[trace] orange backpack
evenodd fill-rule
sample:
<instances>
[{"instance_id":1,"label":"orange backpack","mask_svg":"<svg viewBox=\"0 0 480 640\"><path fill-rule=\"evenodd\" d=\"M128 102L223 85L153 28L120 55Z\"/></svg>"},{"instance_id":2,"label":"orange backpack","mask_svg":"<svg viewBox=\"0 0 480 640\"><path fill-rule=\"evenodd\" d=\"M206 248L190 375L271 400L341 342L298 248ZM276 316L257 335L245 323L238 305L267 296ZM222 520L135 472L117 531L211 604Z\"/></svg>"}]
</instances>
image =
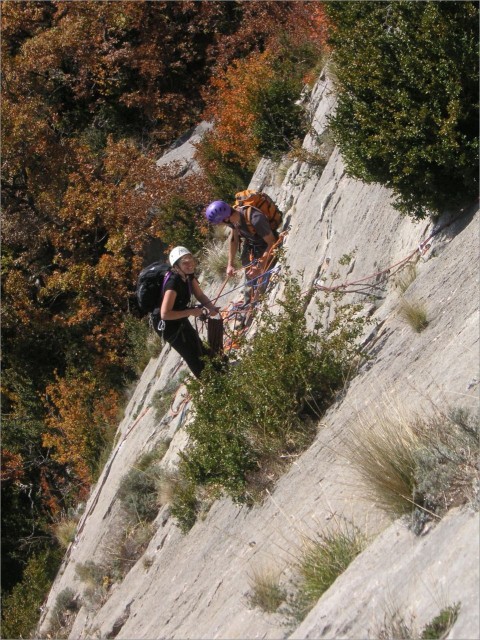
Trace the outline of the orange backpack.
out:
<instances>
[{"instance_id":1,"label":"orange backpack","mask_svg":"<svg viewBox=\"0 0 480 640\"><path fill-rule=\"evenodd\" d=\"M235 207L242 207L249 232L255 234L255 228L251 222L252 208L256 209L265 215L269 222L272 231L276 231L280 226L282 222L283 214L278 208L271 198L265 193L252 190L245 190L235 194Z\"/></svg>"}]
</instances>

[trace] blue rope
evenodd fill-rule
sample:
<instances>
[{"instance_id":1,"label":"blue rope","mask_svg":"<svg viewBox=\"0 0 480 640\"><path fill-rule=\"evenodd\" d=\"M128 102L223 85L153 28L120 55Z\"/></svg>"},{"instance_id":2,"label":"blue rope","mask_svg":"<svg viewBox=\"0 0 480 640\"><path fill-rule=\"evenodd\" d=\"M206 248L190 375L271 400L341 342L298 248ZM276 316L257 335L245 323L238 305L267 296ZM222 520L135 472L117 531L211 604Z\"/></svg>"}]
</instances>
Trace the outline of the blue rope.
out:
<instances>
[{"instance_id":1,"label":"blue rope","mask_svg":"<svg viewBox=\"0 0 480 640\"><path fill-rule=\"evenodd\" d=\"M271 269L255 277L250 280L245 282L237 287L234 288L219 296L217 300L237 290L245 287L250 285L256 281L271 273L277 272L280 270L280 266L278 265Z\"/></svg>"}]
</instances>

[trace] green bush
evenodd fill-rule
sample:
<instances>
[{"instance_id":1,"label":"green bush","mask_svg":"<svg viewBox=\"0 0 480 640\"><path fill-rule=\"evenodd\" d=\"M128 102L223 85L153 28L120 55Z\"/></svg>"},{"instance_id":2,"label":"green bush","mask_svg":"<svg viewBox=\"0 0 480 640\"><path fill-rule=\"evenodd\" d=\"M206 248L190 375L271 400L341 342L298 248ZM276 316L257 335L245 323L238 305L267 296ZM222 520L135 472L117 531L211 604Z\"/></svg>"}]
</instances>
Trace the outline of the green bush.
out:
<instances>
[{"instance_id":1,"label":"green bush","mask_svg":"<svg viewBox=\"0 0 480 640\"><path fill-rule=\"evenodd\" d=\"M227 157L219 151L211 141L211 135L208 131L197 145L195 158L200 164L202 171L211 187L216 198L224 200L228 202L233 202L235 193L244 189L249 182L253 174L254 167L245 168L235 157Z\"/></svg>"},{"instance_id":2,"label":"green bush","mask_svg":"<svg viewBox=\"0 0 480 640\"><path fill-rule=\"evenodd\" d=\"M256 117L253 132L260 141L258 151L262 156L270 158L275 157L278 153L289 151L292 141L296 138L303 138L307 131L304 110L297 103L301 87L298 86L298 81L289 77L285 78L275 78L252 99L252 107Z\"/></svg>"},{"instance_id":3,"label":"green bush","mask_svg":"<svg viewBox=\"0 0 480 640\"><path fill-rule=\"evenodd\" d=\"M431 212L441 212L446 206L464 204L478 195L478 2L349 2L333 1L325 3L325 9L332 22L331 37L333 69L337 79L338 105L330 123L350 175L368 182L378 182L392 189L397 199L396 206L402 211L420 218Z\"/></svg>"},{"instance_id":4,"label":"green bush","mask_svg":"<svg viewBox=\"0 0 480 640\"><path fill-rule=\"evenodd\" d=\"M201 249L205 239L203 233L204 226L199 211L199 205L188 201L180 195L172 194L161 206L158 211L158 215L162 222L162 241L168 246L173 246L178 245L187 246L194 254Z\"/></svg>"},{"instance_id":5,"label":"green bush","mask_svg":"<svg viewBox=\"0 0 480 640\"><path fill-rule=\"evenodd\" d=\"M171 514L176 520L179 527L183 533L187 533L192 528L196 521L200 506L197 496L195 484L181 476L170 477L171 487L171 495L170 510Z\"/></svg>"},{"instance_id":6,"label":"green bush","mask_svg":"<svg viewBox=\"0 0 480 640\"><path fill-rule=\"evenodd\" d=\"M316 431L312 417L322 413L353 372L353 366L358 354L356 341L364 322L357 317L358 306L339 307L335 318L326 329L318 324L312 332L307 330L303 299L298 283L286 279L284 297L280 305L278 316L265 309L262 314L258 331L250 344L244 346L240 361L225 374L219 373L212 367L206 369L201 382L192 379L189 385L194 408L194 418L187 428L192 442L184 452L180 465L180 474L195 485L222 487L234 500L250 501L277 477L288 460L302 451L311 443Z\"/></svg>"},{"instance_id":7,"label":"green bush","mask_svg":"<svg viewBox=\"0 0 480 640\"><path fill-rule=\"evenodd\" d=\"M255 116L253 132L260 142L257 150L262 156L275 159L278 155L291 149L294 140L303 139L308 129L307 115L303 106L298 102L305 84L304 79L306 74L317 66L321 57L319 50L312 43L304 42L293 42L289 34L285 33L279 36L279 45L273 64L274 76L258 93L251 96L251 109Z\"/></svg>"},{"instance_id":8,"label":"green bush","mask_svg":"<svg viewBox=\"0 0 480 640\"><path fill-rule=\"evenodd\" d=\"M158 356L162 348L162 343L159 337L149 328L148 318L138 319L131 315L127 315L124 319L125 327L127 333L128 343L127 352L125 358L125 363L130 370L138 377L142 374L150 359Z\"/></svg>"}]
</instances>

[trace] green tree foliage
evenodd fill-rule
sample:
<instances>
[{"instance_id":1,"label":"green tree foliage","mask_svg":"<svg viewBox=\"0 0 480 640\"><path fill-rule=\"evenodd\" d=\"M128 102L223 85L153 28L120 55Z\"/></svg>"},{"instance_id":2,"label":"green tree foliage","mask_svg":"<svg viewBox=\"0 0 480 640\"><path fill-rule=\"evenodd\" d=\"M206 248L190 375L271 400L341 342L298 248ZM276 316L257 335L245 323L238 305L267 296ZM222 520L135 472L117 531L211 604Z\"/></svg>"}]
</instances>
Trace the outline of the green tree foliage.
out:
<instances>
[{"instance_id":1,"label":"green tree foliage","mask_svg":"<svg viewBox=\"0 0 480 640\"><path fill-rule=\"evenodd\" d=\"M367 182L378 182L393 189L399 209L417 217L444 210L447 205L466 203L478 193L478 2L338 2L334 1L324 4L332 25L330 39L334 72L338 79L338 108L330 123L343 155L349 174Z\"/></svg>"}]
</instances>

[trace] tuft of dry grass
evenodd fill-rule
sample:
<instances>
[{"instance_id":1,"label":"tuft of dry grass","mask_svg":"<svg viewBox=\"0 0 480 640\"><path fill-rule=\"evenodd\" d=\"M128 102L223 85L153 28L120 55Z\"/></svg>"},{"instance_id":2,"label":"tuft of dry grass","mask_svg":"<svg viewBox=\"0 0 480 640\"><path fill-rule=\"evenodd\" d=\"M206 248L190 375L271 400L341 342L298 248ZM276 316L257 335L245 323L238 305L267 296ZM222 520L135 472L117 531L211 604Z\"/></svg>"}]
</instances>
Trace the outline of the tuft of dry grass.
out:
<instances>
[{"instance_id":1,"label":"tuft of dry grass","mask_svg":"<svg viewBox=\"0 0 480 640\"><path fill-rule=\"evenodd\" d=\"M414 300L409 301L402 297L400 302L399 311L400 317L415 331L419 333L427 327L429 323L426 308L422 302Z\"/></svg>"},{"instance_id":2,"label":"tuft of dry grass","mask_svg":"<svg viewBox=\"0 0 480 640\"><path fill-rule=\"evenodd\" d=\"M419 636L417 630L414 616L401 613L397 608L388 607L383 619L382 623L378 625L374 632L373 637L379 640L418 640Z\"/></svg>"},{"instance_id":3,"label":"tuft of dry grass","mask_svg":"<svg viewBox=\"0 0 480 640\"><path fill-rule=\"evenodd\" d=\"M62 549L67 549L70 543L74 540L78 524L78 520L74 518L67 518L69 517L63 519L54 525L53 526L53 532L55 537L60 545Z\"/></svg>"},{"instance_id":4,"label":"tuft of dry grass","mask_svg":"<svg viewBox=\"0 0 480 640\"><path fill-rule=\"evenodd\" d=\"M381 508L395 517L412 514L414 531L420 532L427 521L433 518L440 518L449 508L478 500L480 480L477 462L480 451L478 420L464 411L441 411L435 407L428 416L413 414L388 402L375 411L358 416L358 422L351 428L347 445L347 455L357 469L367 492Z\"/></svg>"},{"instance_id":5,"label":"tuft of dry grass","mask_svg":"<svg viewBox=\"0 0 480 640\"><path fill-rule=\"evenodd\" d=\"M253 607L257 607L268 613L274 613L286 599L286 593L280 585L280 572L270 567L255 568L248 577L251 591L248 598L249 604Z\"/></svg>"},{"instance_id":6,"label":"tuft of dry grass","mask_svg":"<svg viewBox=\"0 0 480 640\"><path fill-rule=\"evenodd\" d=\"M414 452L420 447L419 434L406 414L395 410L392 405L380 407L376 412L359 414L357 423L352 427L347 444L347 455L359 473L369 497L373 498L380 508L397 516L410 512L412 508L412 498L414 490L415 460Z\"/></svg>"},{"instance_id":7,"label":"tuft of dry grass","mask_svg":"<svg viewBox=\"0 0 480 640\"><path fill-rule=\"evenodd\" d=\"M415 263L408 262L405 266L399 273L395 280L395 285L398 287L403 295L406 291L415 280L417 276L417 271Z\"/></svg>"},{"instance_id":8,"label":"tuft of dry grass","mask_svg":"<svg viewBox=\"0 0 480 640\"><path fill-rule=\"evenodd\" d=\"M139 522L123 531L112 546L108 551L112 576L118 580L122 580L143 554L148 546L154 533L154 529L151 523Z\"/></svg>"},{"instance_id":9,"label":"tuft of dry grass","mask_svg":"<svg viewBox=\"0 0 480 640\"><path fill-rule=\"evenodd\" d=\"M226 277L226 270L228 262L228 246L225 242L225 237L213 240L205 249L202 255L199 266L202 273L208 282L213 283L219 283L224 281ZM240 260L237 257L234 265L236 269L241 267Z\"/></svg>"}]
</instances>

